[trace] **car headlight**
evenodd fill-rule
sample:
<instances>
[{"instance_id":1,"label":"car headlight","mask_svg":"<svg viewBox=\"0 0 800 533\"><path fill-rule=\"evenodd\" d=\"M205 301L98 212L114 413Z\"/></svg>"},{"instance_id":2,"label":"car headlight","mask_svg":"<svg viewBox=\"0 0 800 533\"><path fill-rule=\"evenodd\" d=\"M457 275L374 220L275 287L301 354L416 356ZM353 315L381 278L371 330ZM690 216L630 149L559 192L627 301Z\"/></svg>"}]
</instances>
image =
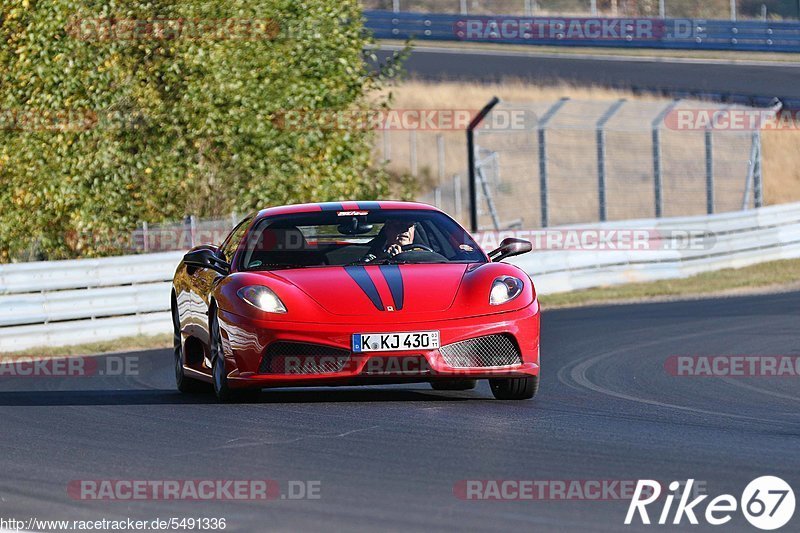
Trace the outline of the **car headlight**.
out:
<instances>
[{"instance_id":1,"label":"car headlight","mask_svg":"<svg viewBox=\"0 0 800 533\"><path fill-rule=\"evenodd\" d=\"M512 300L521 294L524 286L523 281L513 276L502 276L497 278L493 281L490 293L490 305L498 305L506 303Z\"/></svg>"},{"instance_id":2,"label":"car headlight","mask_svg":"<svg viewBox=\"0 0 800 533\"><path fill-rule=\"evenodd\" d=\"M245 302L263 311L270 313L286 313L287 311L285 306L278 296L269 288L265 286L255 285L243 287L236 292Z\"/></svg>"}]
</instances>

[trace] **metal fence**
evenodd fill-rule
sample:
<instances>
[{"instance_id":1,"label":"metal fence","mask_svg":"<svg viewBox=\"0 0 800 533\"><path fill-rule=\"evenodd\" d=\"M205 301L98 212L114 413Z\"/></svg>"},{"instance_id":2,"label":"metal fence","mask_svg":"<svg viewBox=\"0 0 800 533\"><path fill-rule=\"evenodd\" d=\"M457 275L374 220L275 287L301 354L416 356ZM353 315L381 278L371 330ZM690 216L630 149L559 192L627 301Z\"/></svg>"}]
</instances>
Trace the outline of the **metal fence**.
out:
<instances>
[{"instance_id":1,"label":"metal fence","mask_svg":"<svg viewBox=\"0 0 800 533\"><path fill-rule=\"evenodd\" d=\"M200 219L193 215L185 217L182 221L153 224L145 222L139 223L137 228L131 234L120 238L121 247L125 253L150 253L189 249L197 245L206 243L221 244L225 238L241 219L240 215L232 212L228 217L215 219Z\"/></svg>"},{"instance_id":2,"label":"metal fence","mask_svg":"<svg viewBox=\"0 0 800 533\"><path fill-rule=\"evenodd\" d=\"M645 101L641 100L585 101L568 99L527 104L501 103L489 113L475 133L475 152L479 229L538 228L568 224L709 214L753 208L762 205L761 136L759 127L722 128L739 117L740 126L750 118L760 119L770 110L686 100ZM464 225L469 226L470 205L467 145L464 130L383 129L378 134L374 157L396 175L413 175L421 190L417 200L442 208ZM188 216L183 222L163 224L141 224L126 240L125 253L155 252L187 249L198 243L221 242L241 216L234 213L221 219L203 220ZM710 119L716 120L712 128L701 128Z\"/></svg>"},{"instance_id":3,"label":"metal fence","mask_svg":"<svg viewBox=\"0 0 800 533\"><path fill-rule=\"evenodd\" d=\"M793 0L601 0L361 0L366 9L446 13L456 14L495 15L499 14L533 16L551 15L570 16L654 17L700 17L718 19L766 19L770 18L797 19L800 12L800 3Z\"/></svg>"},{"instance_id":4,"label":"metal fence","mask_svg":"<svg viewBox=\"0 0 800 533\"><path fill-rule=\"evenodd\" d=\"M761 136L759 127L742 127L748 118L757 121L768 111L741 106L682 100L662 101L585 101L565 99L524 105L501 103L491 111L474 135L479 229L536 228L558 225L631 219L700 215L753 208L762 205ZM430 187L419 199L443 208L466 225L470 218L465 133L394 132L384 132L384 154L390 161L389 168L417 172ZM524 117L520 127L497 128L494 116L521 113ZM712 127L703 127L707 120L715 120ZM412 159L417 170L408 170ZM737 116L737 128L729 127Z\"/></svg>"}]
</instances>

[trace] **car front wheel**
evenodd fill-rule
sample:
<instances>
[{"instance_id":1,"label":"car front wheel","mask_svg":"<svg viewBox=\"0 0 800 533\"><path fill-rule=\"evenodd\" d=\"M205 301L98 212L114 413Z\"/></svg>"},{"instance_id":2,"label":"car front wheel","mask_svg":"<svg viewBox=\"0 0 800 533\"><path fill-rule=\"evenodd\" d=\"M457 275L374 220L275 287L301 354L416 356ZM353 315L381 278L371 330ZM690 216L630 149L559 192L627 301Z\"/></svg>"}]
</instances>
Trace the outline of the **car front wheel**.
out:
<instances>
[{"instance_id":1,"label":"car front wheel","mask_svg":"<svg viewBox=\"0 0 800 533\"><path fill-rule=\"evenodd\" d=\"M215 394L219 401L225 403L236 401L255 401L258 397L260 393L260 389L254 389L234 390L230 388L228 381L228 375L225 366L225 362L224 353L222 347L221 336L216 309L213 308L209 318L211 339L211 353L213 358L212 369L212 381Z\"/></svg>"},{"instance_id":2,"label":"car front wheel","mask_svg":"<svg viewBox=\"0 0 800 533\"><path fill-rule=\"evenodd\" d=\"M232 391L229 386L226 372L224 355L222 347L220 330L217 315L216 308L212 308L209 316L210 350L212 357L212 381L215 394L217 398L220 402L228 402L232 400L233 396Z\"/></svg>"},{"instance_id":3,"label":"car front wheel","mask_svg":"<svg viewBox=\"0 0 800 533\"><path fill-rule=\"evenodd\" d=\"M490 387L495 398L499 400L524 400L533 398L537 393L539 385L539 376L531 376L523 378L495 379L490 379Z\"/></svg>"}]
</instances>

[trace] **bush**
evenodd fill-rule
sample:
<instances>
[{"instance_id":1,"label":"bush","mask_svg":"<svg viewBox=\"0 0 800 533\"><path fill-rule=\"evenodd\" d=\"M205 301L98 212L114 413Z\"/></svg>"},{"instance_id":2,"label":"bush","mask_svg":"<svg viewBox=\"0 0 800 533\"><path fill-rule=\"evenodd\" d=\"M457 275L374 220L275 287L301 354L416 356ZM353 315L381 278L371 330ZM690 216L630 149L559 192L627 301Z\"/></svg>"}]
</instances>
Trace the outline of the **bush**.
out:
<instances>
[{"instance_id":1,"label":"bush","mask_svg":"<svg viewBox=\"0 0 800 533\"><path fill-rule=\"evenodd\" d=\"M381 81L366 68L362 52L369 39L364 33L357 0L119 0L108 4L84 0L11 0L0 6L0 262L23 258L54 259L115 253L114 245L102 245L106 238L132 230L140 220L154 222L179 219L184 215L213 216L291 202L378 197L387 190L387 175L370 167L371 134L364 129L285 128L275 118L288 110L364 109L367 96ZM163 20L149 27L131 22Z\"/></svg>"}]
</instances>

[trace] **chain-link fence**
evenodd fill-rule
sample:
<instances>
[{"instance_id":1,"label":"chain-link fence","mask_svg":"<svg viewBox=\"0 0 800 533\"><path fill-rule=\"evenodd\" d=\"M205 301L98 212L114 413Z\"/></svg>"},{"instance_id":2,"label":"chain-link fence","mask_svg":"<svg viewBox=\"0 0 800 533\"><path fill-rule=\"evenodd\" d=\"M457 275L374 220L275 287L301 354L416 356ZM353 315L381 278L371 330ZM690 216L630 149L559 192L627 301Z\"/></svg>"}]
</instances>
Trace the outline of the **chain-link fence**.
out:
<instances>
[{"instance_id":1,"label":"chain-link fence","mask_svg":"<svg viewBox=\"0 0 800 533\"><path fill-rule=\"evenodd\" d=\"M500 103L487 114L474 134L475 175L479 229L535 228L576 223L703 214L738 210L762 205L760 125L770 110L686 100L643 101L639 100L564 100L524 104ZM436 127L383 128L376 136L375 160L397 175L412 176L421 190L418 200L440 207L469 228L470 208L468 157L465 131L442 110L436 110ZM140 223L136 230L113 241L128 254L187 249L199 243L221 243L241 215L233 214L222 219L200 220L190 215L180 222L163 224ZM469 118L475 110L461 110Z\"/></svg>"},{"instance_id":2,"label":"chain-link fence","mask_svg":"<svg viewBox=\"0 0 800 533\"><path fill-rule=\"evenodd\" d=\"M228 217L216 219L200 219L194 216L187 216L182 221L153 224L142 222L138 224L136 230L123 236L120 243L126 253L148 253L179 250L185 250L200 244L221 244L226 237L240 220L241 216L232 212Z\"/></svg>"},{"instance_id":3,"label":"chain-link fence","mask_svg":"<svg viewBox=\"0 0 800 533\"><path fill-rule=\"evenodd\" d=\"M727 19L772 19L797 20L800 13L800 4L795 0L362 0L365 9L482 15L563 16L647 17Z\"/></svg>"},{"instance_id":4,"label":"chain-link fence","mask_svg":"<svg viewBox=\"0 0 800 533\"><path fill-rule=\"evenodd\" d=\"M766 110L693 101L584 101L564 99L558 101L519 105L502 103L492 110L475 133L475 161L479 224L480 229L533 228L598 221L697 215L745 209L762 204L760 124ZM442 207L466 225L469 221L469 198L464 131L441 133L411 132L383 132L391 160L391 140L409 160L393 159L388 165L398 171L413 159L421 178L434 184L419 200ZM507 117L515 113L524 118L515 125L498 129L496 115Z\"/></svg>"}]
</instances>

